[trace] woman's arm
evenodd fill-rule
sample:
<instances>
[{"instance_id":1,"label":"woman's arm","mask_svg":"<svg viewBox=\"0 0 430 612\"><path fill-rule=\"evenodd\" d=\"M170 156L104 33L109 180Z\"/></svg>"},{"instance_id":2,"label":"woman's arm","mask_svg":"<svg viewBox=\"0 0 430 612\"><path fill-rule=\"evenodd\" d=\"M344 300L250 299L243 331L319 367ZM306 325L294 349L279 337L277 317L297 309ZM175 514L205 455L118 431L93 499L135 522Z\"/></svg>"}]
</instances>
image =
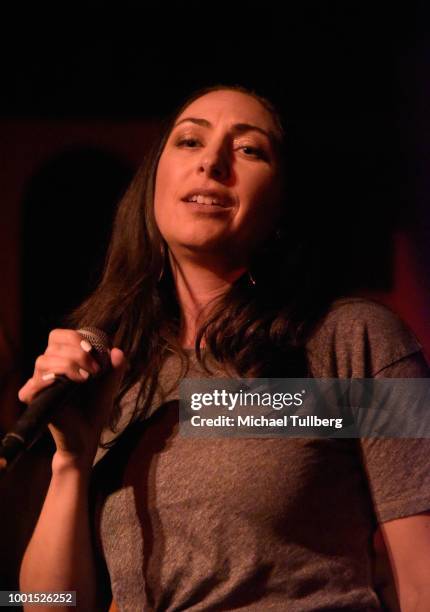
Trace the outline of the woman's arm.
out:
<instances>
[{"instance_id":1,"label":"woman's arm","mask_svg":"<svg viewBox=\"0 0 430 612\"><path fill-rule=\"evenodd\" d=\"M80 466L75 459L56 453L53 458L51 483L36 527L23 559L20 574L20 587L22 591L76 591L77 610L96 610L101 609L98 602L96 572L89 524L88 501L88 487L90 475L88 468ZM47 610L53 610L51 605Z\"/></svg>"},{"instance_id":2,"label":"woman's arm","mask_svg":"<svg viewBox=\"0 0 430 612\"><path fill-rule=\"evenodd\" d=\"M388 521L382 524L381 528L392 567L402 612L428 612L430 608L430 512L424 513Z\"/></svg>"},{"instance_id":3,"label":"woman's arm","mask_svg":"<svg viewBox=\"0 0 430 612\"><path fill-rule=\"evenodd\" d=\"M90 528L89 503L89 484L93 461L103 427L107 421L115 394L123 374L125 363L122 351L114 348L110 353L111 369L73 405L64 405L51 421L49 428L56 445L56 452L53 456L51 481L39 519L22 561L20 575L20 587L22 591L76 591L77 609L85 612L102 609L97 591L96 563ZM91 347L77 332L70 330L54 330L50 335L47 350L36 361L34 374L19 391L20 400L28 404L46 387L54 382L57 375L63 375L80 384L99 371L99 366L91 355ZM55 609L66 609L63 605Z\"/></svg>"}]
</instances>

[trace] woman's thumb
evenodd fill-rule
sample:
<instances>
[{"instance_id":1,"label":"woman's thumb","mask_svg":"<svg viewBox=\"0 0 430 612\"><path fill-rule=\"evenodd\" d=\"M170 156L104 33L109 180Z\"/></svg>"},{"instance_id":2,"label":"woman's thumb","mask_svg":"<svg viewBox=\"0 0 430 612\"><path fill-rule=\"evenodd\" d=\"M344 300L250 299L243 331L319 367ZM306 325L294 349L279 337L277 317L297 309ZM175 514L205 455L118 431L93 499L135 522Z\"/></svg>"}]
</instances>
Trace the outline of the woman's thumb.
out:
<instances>
[{"instance_id":1,"label":"woman's thumb","mask_svg":"<svg viewBox=\"0 0 430 612\"><path fill-rule=\"evenodd\" d=\"M112 348L110 355L111 363L114 370L120 371L121 374L125 368L126 364L126 359L124 354L122 350L118 348Z\"/></svg>"}]
</instances>

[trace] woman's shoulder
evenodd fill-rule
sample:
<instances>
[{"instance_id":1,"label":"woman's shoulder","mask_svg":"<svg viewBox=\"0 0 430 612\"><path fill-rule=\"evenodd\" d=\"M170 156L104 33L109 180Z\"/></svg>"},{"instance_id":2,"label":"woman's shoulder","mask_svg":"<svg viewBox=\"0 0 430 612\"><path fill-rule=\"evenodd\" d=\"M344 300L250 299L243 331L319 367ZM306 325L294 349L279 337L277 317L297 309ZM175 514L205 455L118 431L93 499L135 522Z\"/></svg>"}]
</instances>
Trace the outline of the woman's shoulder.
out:
<instances>
[{"instance_id":1,"label":"woman's shoulder","mask_svg":"<svg viewBox=\"0 0 430 612\"><path fill-rule=\"evenodd\" d=\"M422 347L411 331L394 310L379 302L367 298L351 296L339 298L333 301L320 323L320 329L329 332L335 331L339 333L343 332L347 333L356 330L365 331L373 337L380 335L384 336L388 333L389 339L393 339L390 334L390 331L398 341L401 339L409 343L412 339L415 346Z\"/></svg>"},{"instance_id":2,"label":"woman's shoulder","mask_svg":"<svg viewBox=\"0 0 430 612\"><path fill-rule=\"evenodd\" d=\"M348 377L367 377L374 376L382 369L406 357L422 350L422 346L413 333L397 314L388 307L376 301L365 298L352 296L335 299L316 327L307 344L308 359L314 376L323 377L335 376Z\"/></svg>"}]
</instances>

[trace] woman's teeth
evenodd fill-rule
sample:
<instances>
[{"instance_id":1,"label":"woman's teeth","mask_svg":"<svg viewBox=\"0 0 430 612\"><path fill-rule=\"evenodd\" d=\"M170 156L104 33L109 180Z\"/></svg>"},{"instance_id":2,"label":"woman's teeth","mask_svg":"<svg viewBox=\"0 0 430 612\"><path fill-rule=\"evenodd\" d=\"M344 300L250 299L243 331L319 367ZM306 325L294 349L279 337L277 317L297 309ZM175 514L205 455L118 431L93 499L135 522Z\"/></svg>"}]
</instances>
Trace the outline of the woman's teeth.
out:
<instances>
[{"instance_id":1,"label":"woman's teeth","mask_svg":"<svg viewBox=\"0 0 430 612\"><path fill-rule=\"evenodd\" d=\"M218 199L212 197L200 195L195 195L188 199L188 201L192 202L196 202L200 204L213 205L219 205L220 203Z\"/></svg>"}]
</instances>

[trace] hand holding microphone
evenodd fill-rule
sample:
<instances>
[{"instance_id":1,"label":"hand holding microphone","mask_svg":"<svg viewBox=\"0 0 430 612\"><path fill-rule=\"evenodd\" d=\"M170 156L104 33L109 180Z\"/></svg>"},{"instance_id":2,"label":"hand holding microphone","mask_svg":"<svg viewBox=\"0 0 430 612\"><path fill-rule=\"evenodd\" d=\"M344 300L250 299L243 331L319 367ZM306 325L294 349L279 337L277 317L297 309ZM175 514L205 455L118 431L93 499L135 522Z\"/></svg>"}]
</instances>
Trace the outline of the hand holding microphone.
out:
<instances>
[{"instance_id":1,"label":"hand holding microphone","mask_svg":"<svg viewBox=\"0 0 430 612\"><path fill-rule=\"evenodd\" d=\"M51 332L45 353L37 358L33 375L20 390L18 396L28 407L11 432L4 437L0 446L0 467L7 468L25 450L30 447L48 425L55 442L58 454L86 465L91 466L103 428L106 424L125 368L125 360L123 352L115 347L110 351L108 337L100 330L88 328L78 331L63 329L56 329ZM81 393L84 385L86 393Z\"/></svg>"}]
</instances>

